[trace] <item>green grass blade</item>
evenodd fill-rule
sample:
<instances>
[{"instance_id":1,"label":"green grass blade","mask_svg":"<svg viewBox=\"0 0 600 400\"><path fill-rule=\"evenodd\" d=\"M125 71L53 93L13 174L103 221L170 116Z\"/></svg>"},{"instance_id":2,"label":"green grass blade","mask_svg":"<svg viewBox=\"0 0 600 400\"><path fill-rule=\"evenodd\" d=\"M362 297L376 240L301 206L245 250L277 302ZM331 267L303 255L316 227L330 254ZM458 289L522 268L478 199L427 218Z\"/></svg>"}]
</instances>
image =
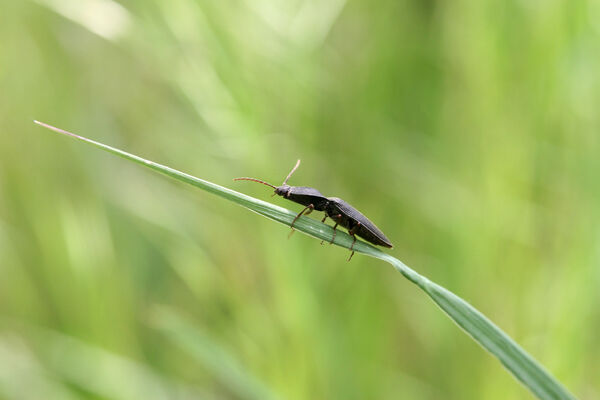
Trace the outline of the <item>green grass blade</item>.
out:
<instances>
[{"instance_id":1,"label":"green grass blade","mask_svg":"<svg viewBox=\"0 0 600 400\"><path fill-rule=\"evenodd\" d=\"M505 333L475 308L459 297L414 271L399 260L362 241L357 241L354 246L355 251L386 261L408 279L419 287L453 320L479 344L499 359L502 364L520 381L540 399L574 399L575 397L571 394L535 360ZM204 180L106 145L40 122L34 121L39 125L82 141L129 160L145 166L163 174L195 186L238 204L250 210L283 224L290 225L296 214L291 211ZM297 230L319 239L329 241L333 235L333 228L308 217L302 217L293 225ZM352 238L346 233L338 231L334 243L339 246L350 249Z\"/></svg>"},{"instance_id":2,"label":"green grass blade","mask_svg":"<svg viewBox=\"0 0 600 400\"><path fill-rule=\"evenodd\" d=\"M426 292L441 309L470 336L483 347L499 359L502 364L520 381L540 399L576 399L573 395L532 357L504 332L485 316L464 300L448 290L414 271L397 259L376 249L370 255L388 262L406 277Z\"/></svg>"}]
</instances>

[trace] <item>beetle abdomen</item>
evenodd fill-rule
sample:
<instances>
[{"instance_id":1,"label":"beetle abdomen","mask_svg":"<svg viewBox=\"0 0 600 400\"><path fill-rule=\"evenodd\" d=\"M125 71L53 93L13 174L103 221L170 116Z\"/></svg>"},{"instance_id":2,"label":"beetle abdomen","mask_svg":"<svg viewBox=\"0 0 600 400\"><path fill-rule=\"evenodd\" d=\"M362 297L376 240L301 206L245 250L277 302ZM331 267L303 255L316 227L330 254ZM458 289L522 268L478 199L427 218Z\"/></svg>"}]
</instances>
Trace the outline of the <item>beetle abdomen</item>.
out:
<instances>
[{"instance_id":1,"label":"beetle abdomen","mask_svg":"<svg viewBox=\"0 0 600 400\"><path fill-rule=\"evenodd\" d=\"M349 230L353 228L360 222L360 226L356 230L355 234L373 244L391 248L393 246L389 239L385 236L381 230L365 216L356 209L342 199L334 197L328 198L329 202L326 211L328 216L335 220L338 224ZM340 213L342 217L336 218L334 217Z\"/></svg>"}]
</instances>

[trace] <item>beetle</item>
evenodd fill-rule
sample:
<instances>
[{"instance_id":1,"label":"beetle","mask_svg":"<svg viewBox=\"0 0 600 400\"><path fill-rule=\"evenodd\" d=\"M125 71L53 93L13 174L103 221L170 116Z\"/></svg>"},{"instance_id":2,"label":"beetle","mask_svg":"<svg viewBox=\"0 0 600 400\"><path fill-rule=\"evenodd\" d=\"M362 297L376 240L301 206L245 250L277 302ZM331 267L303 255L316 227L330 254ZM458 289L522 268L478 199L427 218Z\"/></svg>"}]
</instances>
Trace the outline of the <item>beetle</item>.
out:
<instances>
[{"instance_id":1,"label":"beetle","mask_svg":"<svg viewBox=\"0 0 600 400\"><path fill-rule=\"evenodd\" d=\"M257 182L271 187L275 190L273 195L278 195L300 204L304 206L291 223L292 233L294 224L300 216L310 214L313 210L322 211L326 214L320 222L324 223L328 216L336 223L333 227L334 232L330 244L335 240L338 225L347 229L349 234L353 237L353 242L350 248L351 254L348 260L349 262L354 253L353 247L356 241L356 235L373 244L391 248L393 246L390 241L377 226L355 208L340 198L334 197L327 197L320 193L317 189L303 186L291 186L286 183L300 165L300 159L296 164L284 180L281 186L275 186L265 181L254 178L245 177L235 178L234 181L243 180L247 180Z\"/></svg>"}]
</instances>

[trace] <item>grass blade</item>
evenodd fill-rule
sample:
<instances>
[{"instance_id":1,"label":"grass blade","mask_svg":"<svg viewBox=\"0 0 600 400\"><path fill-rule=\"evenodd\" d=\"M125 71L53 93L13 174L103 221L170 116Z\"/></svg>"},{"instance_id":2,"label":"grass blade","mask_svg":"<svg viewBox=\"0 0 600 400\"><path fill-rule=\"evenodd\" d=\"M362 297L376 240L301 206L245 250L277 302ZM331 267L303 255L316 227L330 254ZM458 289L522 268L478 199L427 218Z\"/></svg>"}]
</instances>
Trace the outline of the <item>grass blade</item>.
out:
<instances>
[{"instance_id":1,"label":"grass blade","mask_svg":"<svg viewBox=\"0 0 600 400\"><path fill-rule=\"evenodd\" d=\"M480 312L458 296L414 271L399 260L364 242L357 240L353 248L356 252L365 254L388 262L404 276L419 287L455 322L478 343L492 354L520 381L540 399L575 399L573 395L511 338ZM35 120L36 124L100 148L108 152L145 166L170 177L192 185L226 199L273 220L289 226L296 215L294 212L176 170L95 141L74 134ZM333 234L333 228L308 217L300 217L294 225L295 229L316 238L329 241ZM333 244L350 249L352 238L346 233L338 231Z\"/></svg>"}]
</instances>

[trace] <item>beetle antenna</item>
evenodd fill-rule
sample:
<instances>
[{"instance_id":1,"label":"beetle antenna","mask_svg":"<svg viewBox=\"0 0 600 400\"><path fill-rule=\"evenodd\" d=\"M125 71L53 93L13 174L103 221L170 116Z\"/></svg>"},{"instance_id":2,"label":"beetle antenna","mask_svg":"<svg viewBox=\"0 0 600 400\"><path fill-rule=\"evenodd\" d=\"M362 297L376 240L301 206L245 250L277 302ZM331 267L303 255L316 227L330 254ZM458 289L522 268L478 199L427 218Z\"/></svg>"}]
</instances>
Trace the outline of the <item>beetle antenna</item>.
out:
<instances>
[{"instance_id":1,"label":"beetle antenna","mask_svg":"<svg viewBox=\"0 0 600 400\"><path fill-rule=\"evenodd\" d=\"M241 180L245 180L252 181L264 184L273 188L275 189L277 188L273 185L261 180L254 178L245 177L241 177L239 178L235 178L232 180L236 181Z\"/></svg>"},{"instance_id":2,"label":"beetle antenna","mask_svg":"<svg viewBox=\"0 0 600 400\"><path fill-rule=\"evenodd\" d=\"M299 167L300 163L301 160L299 158L296 164L288 175L285 179L282 185L286 185L287 182L291 176L296 170Z\"/></svg>"}]
</instances>

